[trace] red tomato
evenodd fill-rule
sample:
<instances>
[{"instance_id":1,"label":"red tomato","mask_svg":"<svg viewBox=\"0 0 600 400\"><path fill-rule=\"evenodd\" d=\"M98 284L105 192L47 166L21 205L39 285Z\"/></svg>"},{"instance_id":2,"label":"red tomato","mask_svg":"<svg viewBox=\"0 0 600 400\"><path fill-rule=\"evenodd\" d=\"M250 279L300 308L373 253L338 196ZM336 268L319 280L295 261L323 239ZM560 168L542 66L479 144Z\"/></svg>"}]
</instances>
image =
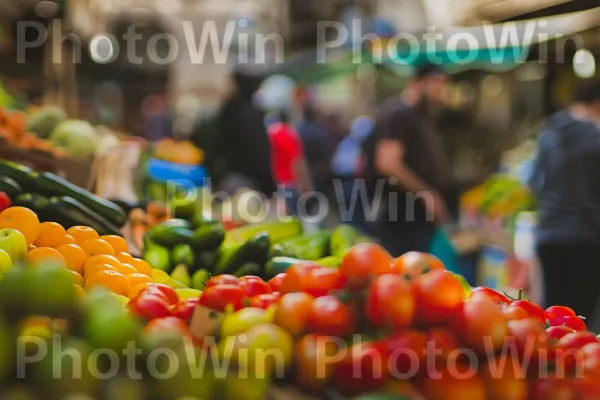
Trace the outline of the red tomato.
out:
<instances>
[{"instance_id":1,"label":"red tomato","mask_svg":"<svg viewBox=\"0 0 600 400\"><path fill-rule=\"evenodd\" d=\"M353 333L356 326L356 315L350 307L343 303L336 296L326 296L315 299L312 303L307 318L307 328L308 332L313 333L341 338L347 337Z\"/></svg>"},{"instance_id":2,"label":"red tomato","mask_svg":"<svg viewBox=\"0 0 600 400\"><path fill-rule=\"evenodd\" d=\"M597 378L587 377L576 377L569 379L569 383L574 394L576 400L596 400L600 399L600 383Z\"/></svg>"},{"instance_id":3,"label":"red tomato","mask_svg":"<svg viewBox=\"0 0 600 400\"><path fill-rule=\"evenodd\" d=\"M365 307L367 317L372 324L377 328L389 328L395 331L400 331L405 329L411 325L415 311L415 301L410 286L402 277L392 274L386 274L375 279L371 284L368 291Z\"/></svg>"},{"instance_id":4,"label":"red tomato","mask_svg":"<svg viewBox=\"0 0 600 400\"><path fill-rule=\"evenodd\" d=\"M286 275L282 280L279 291L283 294L291 293L296 292L303 292L309 272L314 269L322 267L314 263L308 262L304 262L297 264L293 265L287 270Z\"/></svg>"},{"instance_id":5,"label":"red tomato","mask_svg":"<svg viewBox=\"0 0 600 400\"><path fill-rule=\"evenodd\" d=\"M295 360L296 370L296 384L304 390L316 393L321 393L333 375L335 363L329 362L342 352L346 350L342 347L344 343L339 343L339 340L328 336L306 335L299 340L296 346Z\"/></svg>"},{"instance_id":6,"label":"red tomato","mask_svg":"<svg viewBox=\"0 0 600 400\"><path fill-rule=\"evenodd\" d=\"M143 293L143 294L131 300L128 304L129 310L136 315L147 320L152 320L158 318L162 318L172 316L172 312L166 298L160 295L149 293Z\"/></svg>"},{"instance_id":7,"label":"red tomato","mask_svg":"<svg viewBox=\"0 0 600 400\"><path fill-rule=\"evenodd\" d=\"M600 341L595 343L589 343L585 345L580 349L583 359L583 370L586 375L597 379L600 378Z\"/></svg>"},{"instance_id":8,"label":"red tomato","mask_svg":"<svg viewBox=\"0 0 600 400\"><path fill-rule=\"evenodd\" d=\"M576 400L575 395L568 380L554 377L550 377L546 378L538 379L531 384L530 387L529 400Z\"/></svg>"},{"instance_id":9,"label":"red tomato","mask_svg":"<svg viewBox=\"0 0 600 400\"><path fill-rule=\"evenodd\" d=\"M485 287L476 287L471 293L470 298L475 297L482 295L488 297L496 303L502 305L507 305L512 302L503 294L499 292L489 288Z\"/></svg>"},{"instance_id":10,"label":"red tomato","mask_svg":"<svg viewBox=\"0 0 600 400\"><path fill-rule=\"evenodd\" d=\"M504 345L508 330L507 320L498 304L490 297L482 296L468 299L464 302L462 311L463 329L460 335L468 346L482 354L491 353L501 349Z\"/></svg>"},{"instance_id":11,"label":"red tomato","mask_svg":"<svg viewBox=\"0 0 600 400\"><path fill-rule=\"evenodd\" d=\"M379 245L368 243L364 243L355 246L347 253L343 259L339 268L340 272L348 279L348 286L352 289L361 289L369 285L370 277L374 275L380 275L391 272L391 258L387 252Z\"/></svg>"},{"instance_id":12,"label":"red tomato","mask_svg":"<svg viewBox=\"0 0 600 400\"><path fill-rule=\"evenodd\" d=\"M179 296L175 290L175 289L163 284L157 284L155 283L148 286L144 289L142 293L155 294L163 297L167 300L170 305L174 305L178 304L179 300Z\"/></svg>"},{"instance_id":13,"label":"red tomato","mask_svg":"<svg viewBox=\"0 0 600 400\"><path fill-rule=\"evenodd\" d=\"M264 309L268 308L279 300L279 295L276 291L276 293L263 294L256 296L250 297L250 306L253 307Z\"/></svg>"},{"instance_id":14,"label":"red tomato","mask_svg":"<svg viewBox=\"0 0 600 400\"><path fill-rule=\"evenodd\" d=\"M186 336L190 334L189 329L187 323L183 320L177 317L166 317L162 318L154 319L148 323L144 330L147 333L152 335L173 334L180 336Z\"/></svg>"},{"instance_id":15,"label":"red tomato","mask_svg":"<svg viewBox=\"0 0 600 400\"><path fill-rule=\"evenodd\" d=\"M303 335L306 330L307 319L313 304L314 297L306 293L300 292L295 293L289 293L282 296L274 313L274 323L285 329L293 335L297 337Z\"/></svg>"},{"instance_id":16,"label":"red tomato","mask_svg":"<svg viewBox=\"0 0 600 400\"><path fill-rule=\"evenodd\" d=\"M3 211L8 208L11 207L12 203L12 202L9 196L4 192L0 192L0 212Z\"/></svg>"},{"instance_id":17,"label":"red tomato","mask_svg":"<svg viewBox=\"0 0 600 400\"><path fill-rule=\"evenodd\" d=\"M220 285L212 286L205 288L200 298L199 304L205 307L220 311L225 311L228 305L232 305L234 310L238 310L244 307L247 299L247 295L245 291L241 286L228 284L222 284Z\"/></svg>"},{"instance_id":18,"label":"red tomato","mask_svg":"<svg viewBox=\"0 0 600 400\"><path fill-rule=\"evenodd\" d=\"M343 289L346 285L347 279L343 277L338 269L332 268L321 267L310 270L305 280L304 287L304 292L305 292L315 297L320 297L328 295L337 290Z\"/></svg>"},{"instance_id":19,"label":"red tomato","mask_svg":"<svg viewBox=\"0 0 600 400\"><path fill-rule=\"evenodd\" d=\"M270 280L268 282L269 287L270 287L273 292L278 291L280 291L281 285L282 282L286 275L285 273L280 273Z\"/></svg>"},{"instance_id":20,"label":"red tomato","mask_svg":"<svg viewBox=\"0 0 600 400\"><path fill-rule=\"evenodd\" d=\"M394 376L409 376L419 370L419 369L426 359L427 343L427 338L424 333L417 331L406 331L386 339L382 342L385 346L388 357L388 366Z\"/></svg>"},{"instance_id":21,"label":"red tomato","mask_svg":"<svg viewBox=\"0 0 600 400\"><path fill-rule=\"evenodd\" d=\"M504 315L509 321L516 320L520 320L529 318L529 316L527 312L524 308L520 307L510 307L510 305L506 305L502 307L503 316Z\"/></svg>"},{"instance_id":22,"label":"red tomato","mask_svg":"<svg viewBox=\"0 0 600 400\"><path fill-rule=\"evenodd\" d=\"M409 252L395 259L392 264L392 272L403 276L407 279L412 279L416 277L427 273L433 270L441 269L442 270L446 269L442 261L430 254L418 252Z\"/></svg>"},{"instance_id":23,"label":"red tomato","mask_svg":"<svg viewBox=\"0 0 600 400\"><path fill-rule=\"evenodd\" d=\"M554 366L557 372L565 372L570 373L574 371L576 367L581 366L583 369L583 360L584 356L578 351L584 346L591 343L599 343L594 334L586 331L575 331L567 334L557 341L555 347L550 355L550 359Z\"/></svg>"},{"instance_id":24,"label":"red tomato","mask_svg":"<svg viewBox=\"0 0 600 400\"><path fill-rule=\"evenodd\" d=\"M553 321L555 318L560 317L564 317L568 316L575 317L577 316L575 312L571 308L562 306L554 306L547 308L545 311L545 319L549 321Z\"/></svg>"},{"instance_id":25,"label":"red tomato","mask_svg":"<svg viewBox=\"0 0 600 400\"><path fill-rule=\"evenodd\" d=\"M553 319L550 323L551 326L566 326L576 331L587 331L588 329L584 321L580 317L566 316L561 316Z\"/></svg>"},{"instance_id":26,"label":"red tomato","mask_svg":"<svg viewBox=\"0 0 600 400\"><path fill-rule=\"evenodd\" d=\"M188 321L191 319L196 308L200 301L199 299L195 299L189 298L191 299L186 299L182 300L177 304L173 310L173 316L174 316L183 320Z\"/></svg>"},{"instance_id":27,"label":"red tomato","mask_svg":"<svg viewBox=\"0 0 600 400\"><path fill-rule=\"evenodd\" d=\"M543 325L537 319L531 318L511 321L508 322L509 334L507 341L509 345L514 344L521 360L524 357L529 357L532 365L539 365L540 358L547 357L550 347L550 341Z\"/></svg>"},{"instance_id":28,"label":"red tomato","mask_svg":"<svg viewBox=\"0 0 600 400\"><path fill-rule=\"evenodd\" d=\"M432 349L428 349L428 356L443 359L448 359L451 354L456 354L456 351L461 347L454 333L450 329L440 328L434 328L427 331L426 335L428 344L432 344L434 345ZM429 350L436 353L430 355Z\"/></svg>"},{"instance_id":29,"label":"red tomato","mask_svg":"<svg viewBox=\"0 0 600 400\"><path fill-rule=\"evenodd\" d=\"M252 297L258 295L271 293L272 291L266 282L260 278L255 276L245 276L239 279L239 285L245 290L248 297Z\"/></svg>"},{"instance_id":30,"label":"red tomato","mask_svg":"<svg viewBox=\"0 0 600 400\"><path fill-rule=\"evenodd\" d=\"M236 277L232 275L227 274L223 274L223 275L214 276L207 281L205 285L205 289L207 287L225 284L236 285L239 283L239 279Z\"/></svg>"},{"instance_id":31,"label":"red tomato","mask_svg":"<svg viewBox=\"0 0 600 400\"><path fill-rule=\"evenodd\" d=\"M574 330L568 327L564 326L552 326L548 328L547 327L546 331L550 339L554 341L557 341L566 335L570 333L575 332Z\"/></svg>"},{"instance_id":32,"label":"red tomato","mask_svg":"<svg viewBox=\"0 0 600 400\"><path fill-rule=\"evenodd\" d=\"M365 392L376 391L382 388L386 385L390 372L386 364L387 357L385 346L380 343L374 342L370 343L359 343L348 349L344 358L336 364L333 377L333 382L336 388L342 393L346 395L354 395Z\"/></svg>"},{"instance_id":33,"label":"red tomato","mask_svg":"<svg viewBox=\"0 0 600 400\"><path fill-rule=\"evenodd\" d=\"M514 358L509 355L505 354L495 358L491 358L487 365L483 369L482 373L486 387L488 398L496 400L527 400L528 386L526 378L526 372L522 366L522 361Z\"/></svg>"},{"instance_id":34,"label":"red tomato","mask_svg":"<svg viewBox=\"0 0 600 400\"><path fill-rule=\"evenodd\" d=\"M477 374L465 374L465 376L456 376L444 370L441 376L430 377L426 377L419 385L424 398L428 400L456 400L460 399L477 400L488 400L485 385L482 377Z\"/></svg>"},{"instance_id":35,"label":"red tomato","mask_svg":"<svg viewBox=\"0 0 600 400\"><path fill-rule=\"evenodd\" d=\"M413 280L412 284L415 301L417 306L416 319L419 323L424 324L433 325L442 324L449 321L452 317L453 312L462 305L464 294L464 289L461 283L454 274L446 270L434 270L426 274L419 276Z\"/></svg>"},{"instance_id":36,"label":"red tomato","mask_svg":"<svg viewBox=\"0 0 600 400\"><path fill-rule=\"evenodd\" d=\"M557 342L557 347L564 349L581 349L585 345L591 343L598 343L597 337L593 333L586 331L575 331L567 334L563 337Z\"/></svg>"},{"instance_id":37,"label":"red tomato","mask_svg":"<svg viewBox=\"0 0 600 400\"><path fill-rule=\"evenodd\" d=\"M527 314L528 318L533 318L539 320L542 324L546 325L545 312L541 307L536 304L526 300L516 300L508 305L509 313L511 308L519 309L523 311Z\"/></svg>"}]
</instances>

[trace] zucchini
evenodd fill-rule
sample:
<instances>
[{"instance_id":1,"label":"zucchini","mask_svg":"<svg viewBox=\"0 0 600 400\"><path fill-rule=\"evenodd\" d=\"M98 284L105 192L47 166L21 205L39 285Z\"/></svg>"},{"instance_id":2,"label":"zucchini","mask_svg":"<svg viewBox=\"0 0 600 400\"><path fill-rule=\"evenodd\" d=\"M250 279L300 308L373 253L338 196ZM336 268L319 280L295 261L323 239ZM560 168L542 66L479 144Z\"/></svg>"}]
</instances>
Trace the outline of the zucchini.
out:
<instances>
[{"instance_id":1,"label":"zucchini","mask_svg":"<svg viewBox=\"0 0 600 400\"><path fill-rule=\"evenodd\" d=\"M205 226L195 230L191 241L193 247L196 252L217 251L225 239L226 234L223 225L219 223Z\"/></svg>"},{"instance_id":2,"label":"zucchini","mask_svg":"<svg viewBox=\"0 0 600 400\"><path fill-rule=\"evenodd\" d=\"M16 182L24 191L31 192L35 192L37 186L35 180L37 173L30 168L26 166L10 161L6 160L0 160L0 176L8 177Z\"/></svg>"},{"instance_id":3,"label":"zucchini","mask_svg":"<svg viewBox=\"0 0 600 400\"><path fill-rule=\"evenodd\" d=\"M219 259L219 251L206 251L204 252L195 252L195 263L192 268L190 272L196 271L200 269L204 269L210 272L214 271L214 270Z\"/></svg>"},{"instance_id":4,"label":"zucchini","mask_svg":"<svg viewBox=\"0 0 600 400\"><path fill-rule=\"evenodd\" d=\"M77 200L68 196L51 198L48 205L45 210L51 215L57 215L60 221L56 221L63 224L67 230L69 227L81 225L92 227L101 235L121 235L119 228L111 224L81 203Z\"/></svg>"},{"instance_id":5,"label":"zucchini","mask_svg":"<svg viewBox=\"0 0 600 400\"><path fill-rule=\"evenodd\" d=\"M120 207L90 192L83 189L52 173L42 172L35 177L38 193L49 197L54 196L67 196L77 201L110 223L120 228L126 223L126 214Z\"/></svg>"},{"instance_id":6,"label":"zucchini","mask_svg":"<svg viewBox=\"0 0 600 400\"><path fill-rule=\"evenodd\" d=\"M281 273L285 273L292 265L305 262L305 261L297 258L289 257L274 257L266 264L264 276L266 279L270 279Z\"/></svg>"},{"instance_id":7,"label":"zucchini","mask_svg":"<svg viewBox=\"0 0 600 400\"><path fill-rule=\"evenodd\" d=\"M262 267L267 263L270 247L270 238L268 234L263 232L256 235L245 243L229 257L221 260L220 261L215 272L216 275L231 273L233 273L247 263L252 262L256 263Z\"/></svg>"},{"instance_id":8,"label":"zucchini","mask_svg":"<svg viewBox=\"0 0 600 400\"><path fill-rule=\"evenodd\" d=\"M13 199L13 205L27 208L35 212L38 216L40 222L56 222L60 223L60 221L55 221L52 215L48 213L47 208L49 200L43 196L33 193L26 193L19 196L15 199Z\"/></svg>"},{"instance_id":9,"label":"zucchini","mask_svg":"<svg viewBox=\"0 0 600 400\"><path fill-rule=\"evenodd\" d=\"M184 227L176 226L171 226L162 224L152 228L147 232L146 237L151 241L157 244L168 248L172 248L178 245L185 244L191 244L194 234L194 232Z\"/></svg>"},{"instance_id":10,"label":"zucchini","mask_svg":"<svg viewBox=\"0 0 600 400\"><path fill-rule=\"evenodd\" d=\"M4 176L0 176L0 192L6 193L11 200L13 200L22 194L22 190L20 186L16 181L11 178Z\"/></svg>"}]
</instances>

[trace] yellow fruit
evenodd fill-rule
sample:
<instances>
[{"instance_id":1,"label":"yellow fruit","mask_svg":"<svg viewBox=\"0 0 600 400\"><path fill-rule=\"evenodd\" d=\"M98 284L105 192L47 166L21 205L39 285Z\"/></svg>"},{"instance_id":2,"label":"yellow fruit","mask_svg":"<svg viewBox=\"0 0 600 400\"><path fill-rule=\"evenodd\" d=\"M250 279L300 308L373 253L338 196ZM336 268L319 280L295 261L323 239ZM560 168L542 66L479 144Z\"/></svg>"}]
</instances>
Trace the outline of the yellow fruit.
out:
<instances>
[{"instance_id":1,"label":"yellow fruit","mask_svg":"<svg viewBox=\"0 0 600 400\"><path fill-rule=\"evenodd\" d=\"M199 298L202 293L202 291L194 289L188 288L186 289L175 289L181 299L198 298Z\"/></svg>"}]
</instances>

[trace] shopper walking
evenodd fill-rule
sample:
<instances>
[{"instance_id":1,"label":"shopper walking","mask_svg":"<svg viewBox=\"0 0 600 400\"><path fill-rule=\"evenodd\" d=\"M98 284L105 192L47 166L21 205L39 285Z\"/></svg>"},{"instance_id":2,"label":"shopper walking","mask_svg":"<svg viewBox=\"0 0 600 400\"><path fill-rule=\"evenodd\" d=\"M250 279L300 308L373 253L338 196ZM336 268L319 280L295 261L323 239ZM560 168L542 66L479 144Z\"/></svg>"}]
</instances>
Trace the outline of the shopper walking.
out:
<instances>
[{"instance_id":1,"label":"shopper walking","mask_svg":"<svg viewBox=\"0 0 600 400\"><path fill-rule=\"evenodd\" d=\"M596 267L600 259L600 81L595 81L581 85L570 108L553 115L539 138L539 146L537 158L530 183L533 190L537 193L539 206L539 217L537 233L537 251L543 270L546 305L564 305L572 308L579 314L591 319L600 291L600 269Z\"/></svg>"},{"instance_id":2,"label":"shopper walking","mask_svg":"<svg viewBox=\"0 0 600 400\"><path fill-rule=\"evenodd\" d=\"M449 217L443 197L443 193L447 183L447 174L448 168L440 140L433 126L434 119L443 106L447 77L443 69L436 65L429 64L419 67L400 97L392 99L383 105L377 118L374 132L365 142L365 176L374 205L380 210L375 225L375 229L382 244L393 256L399 256L410 251L428 252L437 226L446 223Z\"/></svg>"}]
</instances>

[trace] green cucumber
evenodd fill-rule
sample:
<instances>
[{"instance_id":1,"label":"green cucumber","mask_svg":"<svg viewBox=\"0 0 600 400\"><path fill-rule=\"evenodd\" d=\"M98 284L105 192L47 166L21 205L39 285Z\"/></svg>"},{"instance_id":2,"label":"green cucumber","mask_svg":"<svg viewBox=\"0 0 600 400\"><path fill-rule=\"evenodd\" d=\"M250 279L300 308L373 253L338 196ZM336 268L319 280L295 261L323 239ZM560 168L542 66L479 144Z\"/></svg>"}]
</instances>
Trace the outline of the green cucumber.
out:
<instances>
[{"instance_id":1,"label":"green cucumber","mask_svg":"<svg viewBox=\"0 0 600 400\"><path fill-rule=\"evenodd\" d=\"M210 272L214 271L216 267L217 263L219 259L219 251L205 251L203 252L195 252L195 263L192 267L192 271L196 271L199 269L204 269Z\"/></svg>"},{"instance_id":2,"label":"green cucumber","mask_svg":"<svg viewBox=\"0 0 600 400\"><path fill-rule=\"evenodd\" d=\"M292 247L281 244L276 244L272 246L270 253L270 257L292 257L297 258L297 254Z\"/></svg>"},{"instance_id":3,"label":"green cucumber","mask_svg":"<svg viewBox=\"0 0 600 400\"><path fill-rule=\"evenodd\" d=\"M160 226L176 227L180 227L188 229L190 229L191 225L192 224L188 221L183 219L173 218L165 221L160 224Z\"/></svg>"},{"instance_id":4,"label":"green cucumber","mask_svg":"<svg viewBox=\"0 0 600 400\"><path fill-rule=\"evenodd\" d=\"M304 262L304 261L297 258L289 257L274 257L266 264L264 276L266 279L270 279L281 273L285 273L292 265Z\"/></svg>"},{"instance_id":5,"label":"green cucumber","mask_svg":"<svg viewBox=\"0 0 600 400\"><path fill-rule=\"evenodd\" d=\"M250 262L245 264L232 274L233 275L237 277L241 277L251 275L255 276L259 276L261 273L261 266L258 264L254 262Z\"/></svg>"},{"instance_id":6,"label":"green cucumber","mask_svg":"<svg viewBox=\"0 0 600 400\"><path fill-rule=\"evenodd\" d=\"M48 197L55 196L68 196L76 200L112 224L122 228L126 221L126 214L120 207L102 198L83 189L52 173L42 172L35 177L35 181L37 186L37 192Z\"/></svg>"},{"instance_id":7,"label":"green cucumber","mask_svg":"<svg viewBox=\"0 0 600 400\"><path fill-rule=\"evenodd\" d=\"M173 248L178 245L183 244L191 244L194 234L194 232L187 228L175 226L174 227L162 224L152 228L146 233L146 237L151 241L159 245L169 248Z\"/></svg>"},{"instance_id":8,"label":"green cucumber","mask_svg":"<svg viewBox=\"0 0 600 400\"><path fill-rule=\"evenodd\" d=\"M338 256L342 256L355 244L357 237L357 233L355 229L351 226L346 224L341 224L336 227L333 231L331 235L330 250L330 254Z\"/></svg>"},{"instance_id":9,"label":"green cucumber","mask_svg":"<svg viewBox=\"0 0 600 400\"><path fill-rule=\"evenodd\" d=\"M49 203L49 199L45 198L45 197L35 193L26 193L19 196L15 199L13 199L13 205L27 208L35 212L38 216L40 222L54 222L61 223L61 221L53 219L55 217L47 212L47 207Z\"/></svg>"},{"instance_id":10,"label":"green cucumber","mask_svg":"<svg viewBox=\"0 0 600 400\"><path fill-rule=\"evenodd\" d=\"M215 272L216 275L231 273L235 272L245 264L249 262L254 262L263 267L267 263L270 247L270 236L266 233L259 233L245 243L236 251L228 257L221 260L220 261Z\"/></svg>"},{"instance_id":11,"label":"green cucumber","mask_svg":"<svg viewBox=\"0 0 600 400\"><path fill-rule=\"evenodd\" d=\"M248 225L233 229L227 232L223 246L225 250L232 248L236 248L243 244L258 234L264 232L268 233L271 240L275 242L279 241L283 239L301 234L303 229L301 221L293 218L291 221L281 222L282 221L272 222L267 222Z\"/></svg>"},{"instance_id":12,"label":"green cucumber","mask_svg":"<svg viewBox=\"0 0 600 400\"><path fill-rule=\"evenodd\" d=\"M69 227L82 225L91 227L97 231L100 235L121 235L119 228L109 223L100 216L75 199L68 196L56 197L51 198L48 205L44 210L51 216L54 212L59 217L63 224L70 225Z\"/></svg>"},{"instance_id":13,"label":"green cucumber","mask_svg":"<svg viewBox=\"0 0 600 400\"><path fill-rule=\"evenodd\" d=\"M20 186L16 181L11 178L4 176L0 176L0 192L6 193L11 200L13 200L22 194L22 190Z\"/></svg>"},{"instance_id":14,"label":"green cucumber","mask_svg":"<svg viewBox=\"0 0 600 400\"><path fill-rule=\"evenodd\" d=\"M213 251L218 250L225 239L226 232L222 224L218 223L219 224L214 224L203 226L195 230L191 242L196 252Z\"/></svg>"},{"instance_id":15,"label":"green cucumber","mask_svg":"<svg viewBox=\"0 0 600 400\"><path fill-rule=\"evenodd\" d=\"M0 176L8 177L16 182L24 191L35 192L37 186L35 182L35 178L37 173L30 168L26 166L10 161L6 160L0 160Z\"/></svg>"},{"instance_id":16,"label":"green cucumber","mask_svg":"<svg viewBox=\"0 0 600 400\"><path fill-rule=\"evenodd\" d=\"M311 261L323 258L329 255L330 237L328 233L323 233L314 236L307 242L302 246L300 246L294 249L295 253L298 258Z\"/></svg>"}]
</instances>

